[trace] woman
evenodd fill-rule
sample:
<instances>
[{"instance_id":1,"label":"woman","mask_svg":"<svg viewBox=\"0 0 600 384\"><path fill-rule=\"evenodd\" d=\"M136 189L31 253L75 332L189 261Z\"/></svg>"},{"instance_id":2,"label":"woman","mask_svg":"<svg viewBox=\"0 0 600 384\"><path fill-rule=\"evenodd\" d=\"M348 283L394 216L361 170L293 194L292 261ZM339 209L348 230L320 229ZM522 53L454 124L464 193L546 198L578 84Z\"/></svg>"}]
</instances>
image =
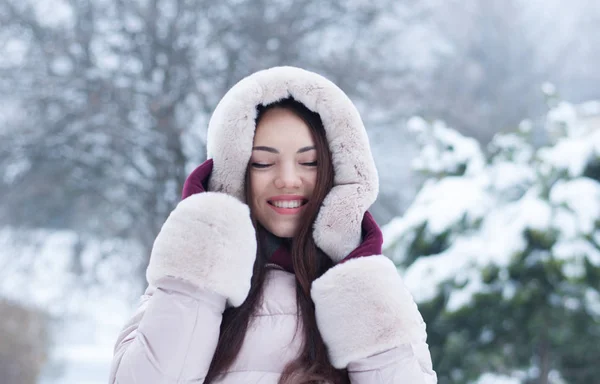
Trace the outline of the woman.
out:
<instances>
[{"instance_id":1,"label":"woman","mask_svg":"<svg viewBox=\"0 0 600 384\"><path fill-rule=\"evenodd\" d=\"M147 271L148 288L134 317L118 337L109 383L358 383L435 383L423 320L391 261L381 255L382 234L367 209L377 199L378 179L364 126L353 104L337 86L319 75L293 67L277 67L255 73L239 82L225 95L214 112L208 128L208 160L191 173L184 186L183 198L164 224L155 241Z\"/></svg>"}]
</instances>

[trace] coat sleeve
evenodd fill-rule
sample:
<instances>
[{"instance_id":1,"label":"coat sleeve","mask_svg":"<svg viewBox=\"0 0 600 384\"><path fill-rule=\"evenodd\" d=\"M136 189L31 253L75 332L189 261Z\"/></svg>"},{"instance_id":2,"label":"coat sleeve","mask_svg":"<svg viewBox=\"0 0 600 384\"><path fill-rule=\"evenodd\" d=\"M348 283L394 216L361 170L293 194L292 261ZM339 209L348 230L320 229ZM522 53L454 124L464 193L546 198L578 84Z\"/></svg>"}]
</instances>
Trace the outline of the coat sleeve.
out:
<instances>
[{"instance_id":1,"label":"coat sleeve","mask_svg":"<svg viewBox=\"0 0 600 384\"><path fill-rule=\"evenodd\" d=\"M348 372L351 384L383 384L400 383L423 384L432 384L437 383L437 377L435 372L432 368L431 359L427 345L424 343L405 344L384 352L350 362L348 366Z\"/></svg>"},{"instance_id":2,"label":"coat sleeve","mask_svg":"<svg viewBox=\"0 0 600 384\"><path fill-rule=\"evenodd\" d=\"M119 336L115 347L109 384L202 383L210 365L217 344L222 316L226 302L225 297L196 287L184 281L173 278L164 278L157 281L157 287L148 287L135 314L124 328Z\"/></svg>"},{"instance_id":3,"label":"coat sleeve","mask_svg":"<svg viewBox=\"0 0 600 384\"><path fill-rule=\"evenodd\" d=\"M313 282L311 293L315 306L316 317L319 330L327 347L331 362L337 368L348 368L351 384L390 384L394 383L429 384L437 383L437 377L432 367L431 357L426 342L426 326L411 295L403 284L394 264L383 255L355 258L337 265Z\"/></svg>"},{"instance_id":4,"label":"coat sleeve","mask_svg":"<svg viewBox=\"0 0 600 384\"><path fill-rule=\"evenodd\" d=\"M191 196L180 202L164 223L154 243L146 275L149 285L136 313L123 330L116 343L109 384L203 383L217 345L223 311L228 306L239 306L244 302L250 288L253 266L256 255L256 239L248 207L232 197L221 193L207 192Z\"/></svg>"}]
</instances>

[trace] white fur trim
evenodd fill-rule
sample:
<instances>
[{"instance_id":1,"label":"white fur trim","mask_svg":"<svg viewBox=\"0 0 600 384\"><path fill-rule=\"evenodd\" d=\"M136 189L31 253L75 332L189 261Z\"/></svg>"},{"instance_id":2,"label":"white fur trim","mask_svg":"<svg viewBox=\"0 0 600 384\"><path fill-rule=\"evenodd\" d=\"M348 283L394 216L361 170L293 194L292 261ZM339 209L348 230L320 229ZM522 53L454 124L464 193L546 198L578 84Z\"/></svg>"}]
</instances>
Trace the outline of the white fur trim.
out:
<instances>
[{"instance_id":1,"label":"white fur trim","mask_svg":"<svg viewBox=\"0 0 600 384\"><path fill-rule=\"evenodd\" d=\"M349 362L356 361L407 343L426 340L425 324L411 295L403 283L392 261L383 255L356 258L332 268L312 284L311 295L315 304L317 324L328 350L331 362L337 368L346 368Z\"/></svg>"},{"instance_id":2,"label":"white fur trim","mask_svg":"<svg viewBox=\"0 0 600 384\"><path fill-rule=\"evenodd\" d=\"M148 282L153 286L160 277L171 276L188 281L199 287L226 296L229 305L240 306L248 295L256 252L256 241L254 228L250 219L249 208L234 197L221 193L207 192L191 196L181 201L168 217L154 243L147 273Z\"/></svg>"},{"instance_id":3,"label":"white fur trim","mask_svg":"<svg viewBox=\"0 0 600 384\"><path fill-rule=\"evenodd\" d=\"M311 110L318 113L322 119L331 151L335 173L334 188L326 198L315 222L314 237L317 245L337 263L359 245L361 238L361 224L364 213L374 202L378 193L378 177L365 128L357 110L351 101L339 87L320 75L295 67L276 67L255 73L241 80L225 95L216 108L209 124L207 154L215 163L209 183L209 190L228 193L244 201L244 174L250 157L255 128L256 106L266 105L291 96Z\"/></svg>"}]
</instances>

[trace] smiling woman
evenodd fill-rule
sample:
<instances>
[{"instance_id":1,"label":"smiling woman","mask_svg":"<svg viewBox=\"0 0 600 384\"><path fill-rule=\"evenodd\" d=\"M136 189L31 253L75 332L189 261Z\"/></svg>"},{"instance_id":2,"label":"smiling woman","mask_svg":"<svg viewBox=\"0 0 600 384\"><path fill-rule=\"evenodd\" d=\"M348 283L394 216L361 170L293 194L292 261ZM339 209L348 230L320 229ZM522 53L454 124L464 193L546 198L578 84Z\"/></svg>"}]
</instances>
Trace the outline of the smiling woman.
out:
<instances>
[{"instance_id":1,"label":"smiling woman","mask_svg":"<svg viewBox=\"0 0 600 384\"><path fill-rule=\"evenodd\" d=\"M402 282L393 263L381 254L382 233L367 209L377 198L378 178L364 126L353 104L336 85L316 74L296 68L278 67L256 73L240 81L222 98L211 119L208 132L208 160L191 173L184 186L183 199L167 219L155 241L147 272L149 286L138 311L117 340L110 381L114 384L155 383L343 384L436 383L426 340L425 325L412 298Z\"/></svg>"},{"instance_id":2,"label":"smiling woman","mask_svg":"<svg viewBox=\"0 0 600 384\"><path fill-rule=\"evenodd\" d=\"M292 238L296 233L302 219L309 207L308 216L313 216L322 202L317 198L312 205L315 185L323 189L316 194L324 198L333 183L333 175L330 155L326 142L324 129L319 116L309 110L300 103L291 99L287 99L259 109L251 159L248 167L250 196L249 203L251 210L261 225L274 235L284 238ZM318 175L322 175L323 182L317 183Z\"/></svg>"}]
</instances>

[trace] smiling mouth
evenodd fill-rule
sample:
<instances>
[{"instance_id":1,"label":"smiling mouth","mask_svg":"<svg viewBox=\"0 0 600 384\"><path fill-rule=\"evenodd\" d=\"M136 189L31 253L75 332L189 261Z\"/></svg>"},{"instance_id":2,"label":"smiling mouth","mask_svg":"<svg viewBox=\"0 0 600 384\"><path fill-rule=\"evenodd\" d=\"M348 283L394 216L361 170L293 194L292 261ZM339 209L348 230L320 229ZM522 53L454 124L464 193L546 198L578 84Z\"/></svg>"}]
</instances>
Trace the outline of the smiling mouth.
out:
<instances>
[{"instance_id":1,"label":"smiling mouth","mask_svg":"<svg viewBox=\"0 0 600 384\"><path fill-rule=\"evenodd\" d=\"M301 207L305 205L308 201L309 200L295 200L285 201L281 200L283 201L268 201L268 204L277 208L286 209L296 209Z\"/></svg>"}]
</instances>

